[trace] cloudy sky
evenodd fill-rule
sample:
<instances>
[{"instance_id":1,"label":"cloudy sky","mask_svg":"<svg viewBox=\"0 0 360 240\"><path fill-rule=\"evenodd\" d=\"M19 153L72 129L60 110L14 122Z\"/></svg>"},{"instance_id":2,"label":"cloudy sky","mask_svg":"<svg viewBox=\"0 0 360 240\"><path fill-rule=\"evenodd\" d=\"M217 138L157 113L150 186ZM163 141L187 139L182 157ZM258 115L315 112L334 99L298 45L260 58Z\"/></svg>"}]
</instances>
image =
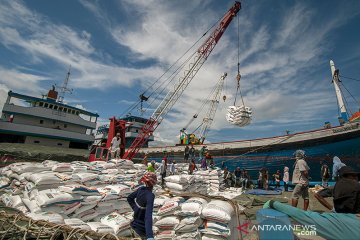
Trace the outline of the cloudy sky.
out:
<instances>
[{"instance_id":1,"label":"cloudy sky","mask_svg":"<svg viewBox=\"0 0 360 240\"><path fill-rule=\"evenodd\" d=\"M161 78L168 68L188 50L190 55L205 39L200 37L235 3L229 0L218 1L214 0L175 1L163 0L113 0L103 1L89 0L38 1L0 0L0 109L9 90L40 97L54 84L61 85L71 64L71 74L69 86L74 92L65 96L66 103L100 113L102 123L110 116L121 116L138 100L138 96L145 91L147 95L156 90L162 93L155 99L156 92L144 106L146 111L143 116L149 117L165 94L183 73L182 69L172 82L169 77L181 63L183 58ZM333 58L341 76L360 79L360 0L317 1L243 0L241 9L208 59L159 127L156 134L158 143L167 144L178 141L179 130L186 125L224 72L228 73L224 93L228 101L220 103L215 119L208 136L208 142L237 140L282 135L287 130L294 132L316 129L326 121L337 124L338 109L328 61ZM234 105L238 56L239 51L241 86L245 104L253 109L253 123L242 128L231 125L225 119L227 106ZM348 108L354 113L360 106L349 94L360 100L360 81L342 77ZM189 128L190 132L200 125L195 121ZM141 115L137 106L130 114ZM236 105L242 105L238 97ZM198 119L203 117L202 111Z\"/></svg>"}]
</instances>

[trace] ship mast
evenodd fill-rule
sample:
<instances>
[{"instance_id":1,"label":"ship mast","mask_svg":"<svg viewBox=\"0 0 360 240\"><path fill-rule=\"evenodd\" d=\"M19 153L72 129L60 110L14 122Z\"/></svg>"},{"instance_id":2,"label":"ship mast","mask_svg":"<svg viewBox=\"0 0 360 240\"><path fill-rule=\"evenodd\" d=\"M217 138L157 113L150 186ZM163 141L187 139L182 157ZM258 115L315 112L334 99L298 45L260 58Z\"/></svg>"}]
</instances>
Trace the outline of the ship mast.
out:
<instances>
[{"instance_id":1,"label":"ship mast","mask_svg":"<svg viewBox=\"0 0 360 240\"><path fill-rule=\"evenodd\" d=\"M334 62L331 60L330 59L330 64L332 76L332 81L334 85L338 103L341 115L339 119L341 124L342 121L340 119L341 117L343 121L346 122L348 121L348 117L346 108L344 102L341 90L339 84L340 80L339 79L339 69L336 69L335 66Z\"/></svg>"},{"instance_id":2,"label":"ship mast","mask_svg":"<svg viewBox=\"0 0 360 240\"><path fill-rule=\"evenodd\" d=\"M67 88L67 86L69 81L70 75L71 66L70 64L68 72L65 79L64 80L62 87L60 89L60 93L58 98L58 102L61 103L63 103L64 97L66 92L70 92L71 94L72 90L72 89Z\"/></svg>"}]
</instances>

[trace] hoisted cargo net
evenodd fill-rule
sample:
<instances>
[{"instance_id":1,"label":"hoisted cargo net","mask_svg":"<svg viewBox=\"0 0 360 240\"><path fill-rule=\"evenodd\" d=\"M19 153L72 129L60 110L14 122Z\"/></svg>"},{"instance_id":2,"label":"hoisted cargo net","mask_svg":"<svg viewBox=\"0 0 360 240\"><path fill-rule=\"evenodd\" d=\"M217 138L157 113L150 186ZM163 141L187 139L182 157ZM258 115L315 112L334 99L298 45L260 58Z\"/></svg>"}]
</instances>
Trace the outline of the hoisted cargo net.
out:
<instances>
[{"instance_id":1,"label":"hoisted cargo net","mask_svg":"<svg viewBox=\"0 0 360 240\"><path fill-rule=\"evenodd\" d=\"M252 115L252 109L243 105L241 106L229 106L227 110L228 112L226 115L226 120L230 123L238 126L241 127L245 126L251 123Z\"/></svg>"}]
</instances>

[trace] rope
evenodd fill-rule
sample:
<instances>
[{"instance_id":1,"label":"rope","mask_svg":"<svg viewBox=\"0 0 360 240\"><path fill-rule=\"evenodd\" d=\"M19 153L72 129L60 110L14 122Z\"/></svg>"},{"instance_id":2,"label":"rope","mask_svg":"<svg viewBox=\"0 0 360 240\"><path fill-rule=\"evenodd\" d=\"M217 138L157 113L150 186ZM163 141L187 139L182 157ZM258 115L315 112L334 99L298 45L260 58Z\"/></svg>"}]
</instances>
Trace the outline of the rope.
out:
<instances>
[{"instance_id":1,"label":"rope","mask_svg":"<svg viewBox=\"0 0 360 240\"><path fill-rule=\"evenodd\" d=\"M217 166L226 162L240 157L245 155L256 151L263 148L270 146L274 144L281 143L289 139L293 136L295 135L288 135L287 138L283 139L278 140L280 141L275 141L266 145L259 147L249 151L237 156L230 158L226 160L222 161L222 163L220 163L214 164Z\"/></svg>"},{"instance_id":2,"label":"rope","mask_svg":"<svg viewBox=\"0 0 360 240\"><path fill-rule=\"evenodd\" d=\"M352 80L357 81L359 81L360 83L360 79L357 79L353 78L340 75L339 74L340 77Z\"/></svg>"},{"instance_id":3,"label":"rope","mask_svg":"<svg viewBox=\"0 0 360 240\"><path fill-rule=\"evenodd\" d=\"M0 233L1 239L35 239L35 235L37 239L57 239L58 236L62 234L62 239L68 240L73 239L81 240L81 238L92 239L115 240L126 240L130 238L118 237L112 234L102 234L95 232L91 230L85 230L78 228L73 228L67 225L61 225L41 220L34 220L26 216L22 213L8 213L5 211L0 211ZM11 211L14 209L9 208L5 208ZM82 236L77 236L80 232Z\"/></svg>"},{"instance_id":4,"label":"rope","mask_svg":"<svg viewBox=\"0 0 360 240\"><path fill-rule=\"evenodd\" d=\"M237 66L237 77L236 75L237 83L237 88L235 96L234 105L235 106L236 106L236 102L238 94L239 93L240 93L241 101L242 101L242 105L245 106L243 98L240 87L240 81L241 77L240 70L240 33L239 29L240 27L239 18L239 14L237 17L238 31L237 51L237 61L238 59Z\"/></svg>"},{"instance_id":5,"label":"rope","mask_svg":"<svg viewBox=\"0 0 360 240\"><path fill-rule=\"evenodd\" d=\"M341 84L350 95L358 105L360 105L359 101L356 99L346 87L343 83L342 81Z\"/></svg>"},{"instance_id":6,"label":"rope","mask_svg":"<svg viewBox=\"0 0 360 240\"><path fill-rule=\"evenodd\" d=\"M167 68L165 72L146 89L145 90L142 94L144 94L154 87L156 83L157 83L178 63L190 50L194 48L194 46L198 44L200 40L206 36L211 29L215 27L218 23L224 16L224 15L218 19L212 26L207 29L203 35L194 42L192 46L187 49L184 54L181 55L171 66ZM164 83L166 80L168 84L161 84L161 83L149 94L148 98L152 97L162 86L162 89L157 95L154 99L149 105L151 106L158 97L175 78L175 76L179 73L175 74L175 73L182 69L187 62L198 52L196 50L187 60L186 58L185 62L180 65L168 78L161 82ZM129 112L130 112L136 108L140 103L140 101L136 101L136 102L124 111L120 116L122 116ZM168 81L171 77L172 77L172 81Z\"/></svg>"}]
</instances>

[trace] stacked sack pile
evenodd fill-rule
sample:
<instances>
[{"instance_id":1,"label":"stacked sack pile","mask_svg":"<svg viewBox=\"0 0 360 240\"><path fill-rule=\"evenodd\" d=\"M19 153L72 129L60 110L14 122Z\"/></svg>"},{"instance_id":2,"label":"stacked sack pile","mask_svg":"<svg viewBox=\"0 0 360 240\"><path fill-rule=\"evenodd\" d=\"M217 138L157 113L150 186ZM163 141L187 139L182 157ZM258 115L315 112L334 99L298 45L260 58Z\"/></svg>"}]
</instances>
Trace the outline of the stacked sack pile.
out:
<instances>
[{"instance_id":1,"label":"stacked sack pile","mask_svg":"<svg viewBox=\"0 0 360 240\"><path fill-rule=\"evenodd\" d=\"M181 197L171 197L164 195L156 197L154 204L154 212L153 216L154 222L154 229L155 239L160 240L168 239L189 240L204 240L217 239L221 240L228 239L237 239L236 220L234 216L234 210L231 204L225 201L219 200L211 200L209 203L207 199L200 197L191 197L186 200Z\"/></svg>"},{"instance_id":2,"label":"stacked sack pile","mask_svg":"<svg viewBox=\"0 0 360 240\"><path fill-rule=\"evenodd\" d=\"M1 200L6 206L18 209L34 220L44 220L59 224L67 224L73 227L77 227L102 233L111 233L120 236L130 236L130 222L132 218L132 210L127 202L126 197L140 186L138 182L141 176L144 174L145 166L141 164L135 164L131 161L121 159L117 160L113 159L108 162L82 162L60 163L53 161L45 161L41 163L15 163L0 169L0 187L5 193L1 195Z\"/></svg>"},{"instance_id":3,"label":"stacked sack pile","mask_svg":"<svg viewBox=\"0 0 360 240\"><path fill-rule=\"evenodd\" d=\"M223 191L224 189L224 181L223 174L220 168L214 168L216 169L202 170L196 171L194 174L198 180L198 181L202 181L206 186L206 193L209 194L216 192Z\"/></svg>"},{"instance_id":4,"label":"stacked sack pile","mask_svg":"<svg viewBox=\"0 0 360 240\"><path fill-rule=\"evenodd\" d=\"M194 175L182 174L178 175L172 175L165 178L165 182L166 186L169 190L170 191L175 194L190 193L199 193L206 194L207 185L204 183L203 178L198 178Z\"/></svg>"}]
</instances>

